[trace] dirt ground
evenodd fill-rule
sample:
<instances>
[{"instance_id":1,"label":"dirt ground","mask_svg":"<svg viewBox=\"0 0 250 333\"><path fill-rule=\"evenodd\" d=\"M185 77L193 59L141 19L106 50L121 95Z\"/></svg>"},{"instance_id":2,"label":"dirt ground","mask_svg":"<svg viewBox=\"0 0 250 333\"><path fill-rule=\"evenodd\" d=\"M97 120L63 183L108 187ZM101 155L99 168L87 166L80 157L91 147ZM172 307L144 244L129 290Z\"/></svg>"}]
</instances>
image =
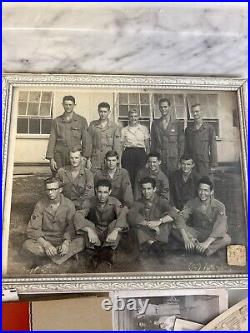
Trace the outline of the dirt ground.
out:
<instances>
[{"instance_id":1,"label":"dirt ground","mask_svg":"<svg viewBox=\"0 0 250 333\"><path fill-rule=\"evenodd\" d=\"M94 272L100 273L115 272L197 272L214 272L218 273L223 272L244 272L246 268L242 268L235 266L228 266L226 262L226 250L221 250L216 254L208 258L195 254L188 254L181 250L176 248L176 242L171 240L170 245L171 251L167 252L163 262L159 262L158 258L154 257L148 257L138 258L138 251L133 234L123 235L119 249L117 252L115 263L111 268L107 265L100 265ZM25 229L35 204L43 193L43 181L48 176L42 176L33 175L29 176L18 176L14 177L13 186L13 192L10 225L8 271L8 276L23 276L30 273L29 268L20 255L20 250L23 242L26 238L25 233ZM215 197L225 204L228 218L229 233L232 239L232 244L246 244L246 229L243 214L243 210L241 180L238 173L232 169L228 170L218 171L215 176ZM77 257L69 260L65 264L58 266L49 262L45 265L42 271L36 273L56 274L67 273L83 273L88 272L85 266L86 262L84 252Z\"/></svg>"}]
</instances>

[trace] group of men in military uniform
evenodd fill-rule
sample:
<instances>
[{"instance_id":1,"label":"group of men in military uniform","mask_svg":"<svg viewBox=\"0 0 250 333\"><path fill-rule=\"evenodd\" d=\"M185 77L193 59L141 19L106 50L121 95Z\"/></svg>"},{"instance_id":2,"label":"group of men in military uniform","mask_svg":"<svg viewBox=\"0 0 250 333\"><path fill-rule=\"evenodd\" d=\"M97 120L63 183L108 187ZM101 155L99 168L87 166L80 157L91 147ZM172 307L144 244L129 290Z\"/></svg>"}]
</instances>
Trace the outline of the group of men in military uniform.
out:
<instances>
[{"instance_id":1,"label":"group of men in military uniform","mask_svg":"<svg viewBox=\"0 0 250 333\"><path fill-rule=\"evenodd\" d=\"M110 105L105 102L98 104L99 119L91 122L88 128L86 119L74 112L75 100L74 96L64 96L63 101L64 114L53 119L46 157L50 162L52 177L45 181L46 196L37 203L27 227L27 239L22 246L23 253L37 263L42 258L49 258L59 265L72 256L82 251L89 257L92 267L97 267L101 262L114 263L114 255L122 235L127 238L130 231L136 234L140 251L150 255L155 255L159 258L164 257L169 237L173 237L184 245L185 249L209 256L229 244L231 240L227 232L227 219L224 205L214 198L213 184L209 177L212 168L216 166L216 143L214 129L203 121L201 106L197 104L192 106L191 111L195 122L184 131L180 124L173 118L169 100L163 97L159 102L159 109L163 117L153 121L151 132L151 152L147 154L145 164L132 179L129 172L120 166L123 149L119 126L109 119ZM141 137L147 138L146 130L140 127ZM132 143L138 131L134 130Z\"/></svg>"}]
</instances>

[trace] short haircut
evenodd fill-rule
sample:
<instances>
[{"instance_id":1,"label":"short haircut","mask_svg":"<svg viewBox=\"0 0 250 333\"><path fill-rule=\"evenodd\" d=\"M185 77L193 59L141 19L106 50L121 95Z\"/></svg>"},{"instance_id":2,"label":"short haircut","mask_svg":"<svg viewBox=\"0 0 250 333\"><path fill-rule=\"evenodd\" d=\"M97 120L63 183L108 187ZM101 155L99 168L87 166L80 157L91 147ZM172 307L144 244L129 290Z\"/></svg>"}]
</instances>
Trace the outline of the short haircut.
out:
<instances>
[{"instance_id":1,"label":"short haircut","mask_svg":"<svg viewBox=\"0 0 250 333\"><path fill-rule=\"evenodd\" d=\"M192 105L191 104L191 109L198 106L201 107L201 104L200 103L196 103Z\"/></svg>"},{"instance_id":2,"label":"short haircut","mask_svg":"<svg viewBox=\"0 0 250 333\"><path fill-rule=\"evenodd\" d=\"M148 161L150 157L155 157L159 160L157 161L161 161L161 154L158 152L150 152L147 156L147 161Z\"/></svg>"},{"instance_id":3,"label":"short haircut","mask_svg":"<svg viewBox=\"0 0 250 333\"><path fill-rule=\"evenodd\" d=\"M60 189L62 186L63 188L63 184L60 179L59 179L55 177L51 177L49 178L44 181L44 185L46 186L48 184L58 183Z\"/></svg>"},{"instance_id":4,"label":"short haircut","mask_svg":"<svg viewBox=\"0 0 250 333\"><path fill-rule=\"evenodd\" d=\"M95 184L95 189L97 189L101 186L108 187L110 191L112 189L112 185L110 181L107 179L99 179Z\"/></svg>"},{"instance_id":5,"label":"short haircut","mask_svg":"<svg viewBox=\"0 0 250 333\"><path fill-rule=\"evenodd\" d=\"M80 152L82 156L82 147L80 146L74 146L70 148L69 153L71 153Z\"/></svg>"},{"instance_id":6,"label":"short haircut","mask_svg":"<svg viewBox=\"0 0 250 333\"><path fill-rule=\"evenodd\" d=\"M143 184L147 184L148 183L152 184L152 187L155 188L156 186L156 182L154 178L149 177L145 177L141 179L140 182L141 187Z\"/></svg>"},{"instance_id":7,"label":"short haircut","mask_svg":"<svg viewBox=\"0 0 250 333\"><path fill-rule=\"evenodd\" d=\"M183 160L192 160L194 163L193 158L191 155L192 154L187 153L183 153L185 154L182 154L180 158L180 162Z\"/></svg>"},{"instance_id":8,"label":"short haircut","mask_svg":"<svg viewBox=\"0 0 250 333\"><path fill-rule=\"evenodd\" d=\"M158 105L162 104L163 102L167 102L170 107L171 105L171 103L169 99L165 97L161 98L160 98L158 102Z\"/></svg>"},{"instance_id":9,"label":"short haircut","mask_svg":"<svg viewBox=\"0 0 250 333\"><path fill-rule=\"evenodd\" d=\"M69 95L70 96L64 96L63 99L63 103L67 100L69 100L73 102L75 104L76 104L75 99L73 96Z\"/></svg>"},{"instance_id":10,"label":"short haircut","mask_svg":"<svg viewBox=\"0 0 250 333\"><path fill-rule=\"evenodd\" d=\"M102 108L108 108L106 109L110 110L110 104L106 102L102 102L98 104L98 111Z\"/></svg>"},{"instance_id":11,"label":"short haircut","mask_svg":"<svg viewBox=\"0 0 250 333\"><path fill-rule=\"evenodd\" d=\"M106 161L108 157L116 157L118 161L119 157L119 153L118 155L117 151L113 150L108 151L105 155L105 157Z\"/></svg>"},{"instance_id":12,"label":"short haircut","mask_svg":"<svg viewBox=\"0 0 250 333\"><path fill-rule=\"evenodd\" d=\"M138 115L139 115L139 109L137 107L133 106L132 108L131 106L128 112L128 115L135 113Z\"/></svg>"},{"instance_id":13,"label":"short haircut","mask_svg":"<svg viewBox=\"0 0 250 333\"><path fill-rule=\"evenodd\" d=\"M200 185L201 184L205 184L210 186L210 190L212 191L214 186L213 187L213 182L211 180L208 176L203 176L199 179L198 184L198 188Z\"/></svg>"}]
</instances>

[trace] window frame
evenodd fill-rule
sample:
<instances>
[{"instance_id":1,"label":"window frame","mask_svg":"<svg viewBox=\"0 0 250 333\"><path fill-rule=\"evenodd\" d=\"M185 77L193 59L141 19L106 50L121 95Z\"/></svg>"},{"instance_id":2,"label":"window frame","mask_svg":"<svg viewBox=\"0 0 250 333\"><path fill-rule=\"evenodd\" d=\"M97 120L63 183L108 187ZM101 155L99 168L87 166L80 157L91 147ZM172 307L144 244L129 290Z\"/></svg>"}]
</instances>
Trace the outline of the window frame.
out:
<instances>
[{"instance_id":1,"label":"window frame","mask_svg":"<svg viewBox=\"0 0 250 333\"><path fill-rule=\"evenodd\" d=\"M136 92L139 94L144 93L149 95L149 99L150 103L149 105L150 109L150 115L148 118L140 116L139 121L141 124L141 121L145 121L145 120L149 121L149 132L151 129L152 123L154 119L159 119L159 117L153 117L155 116L154 103L154 95L157 94L165 96L163 95L180 95L180 93L172 92L165 92L165 91L154 93L156 92L150 92L145 91L141 92ZM184 118L176 117L177 114L175 110L175 119L181 123L182 121L184 125L184 129L186 128L189 122L193 118L190 118L190 113L188 101L188 95L190 95L191 94L187 92L183 92L182 95L183 95L184 105L185 110L184 111ZM125 121L128 121L128 117L123 116L119 116L119 94L122 93L127 93L129 94L131 92L124 92L118 91L120 92L115 93L114 111L115 115L115 121L120 124ZM216 135L216 139L217 141L221 141L221 134L220 121L219 117L217 118L204 118L204 121L208 123L214 122L218 122L218 131L219 135ZM214 93L214 95L218 95L219 94ZM206 95L206 93L203 94Z\"/></svg>"},{"instance_id":2,"label":"window frame","mask_svg":"<svg viewBox=\"0 0 250 333\"><path fill-rule=\"evenodd\" d=\"M24 133L17 132L16 137L19 138L30 138L34 139L43 138L49 138L50 134L51 133L42 133L42 121L45 120L50 120L52 123L53 117L54 97L54 93L53 91L45 90L22 90L18 93L26 92L28 93L27 100L25 103L27 103L26 110L26 114L21 115L17 113L17 125L19 119L23 119L27 120L28 124L28 132ZM50 102L46 102L45 103L49 104L50 103L50 110L49 108L50 116L46 115L44 116L39 114L37 115L28 115L28 109L29 103L37 103L39 106L39 113L41 109L41 106L44 102L42 102L42 96L44 92L52 93L51 94L51 98ZM30 133L30 120L39 120L39 128L40 132L38 133ZM39 102L36 102L30 101L30 93L32 93L33 92L39 92L40 94ZM20 101L18 95L18 99L17 103L18 105Z\"/></svg>"}]
</instances>

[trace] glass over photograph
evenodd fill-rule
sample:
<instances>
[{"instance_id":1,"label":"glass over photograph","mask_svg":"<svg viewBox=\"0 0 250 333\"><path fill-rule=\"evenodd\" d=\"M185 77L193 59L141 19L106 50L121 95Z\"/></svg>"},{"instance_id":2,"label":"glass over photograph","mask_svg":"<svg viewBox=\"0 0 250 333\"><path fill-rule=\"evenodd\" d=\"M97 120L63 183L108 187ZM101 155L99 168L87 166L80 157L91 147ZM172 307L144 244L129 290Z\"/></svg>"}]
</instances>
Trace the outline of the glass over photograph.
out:
<instances>
[{"instance_id":1,"label":"glass over photograph","mask_svg":"<svg viewBox=\"0 0 250 333\"><path fill-rule=\"evenodd\" d=\"M128 274L163 273L167 276L173 274L246 274L246 264L237 264L237 253L243 253L246 248L246 222L244 161L246 154L242 132L242 111L237 92L204 86L204 89L190 86L169 87L120 85L84 86L56 84L47 84L34 83L17 85L12 92L6 128L7 160L4 212L4 277L25 277L55 275L83 276L86 272L92 276L99 273L114 274L119 277Z\"/></svg>"}]
</instances>

